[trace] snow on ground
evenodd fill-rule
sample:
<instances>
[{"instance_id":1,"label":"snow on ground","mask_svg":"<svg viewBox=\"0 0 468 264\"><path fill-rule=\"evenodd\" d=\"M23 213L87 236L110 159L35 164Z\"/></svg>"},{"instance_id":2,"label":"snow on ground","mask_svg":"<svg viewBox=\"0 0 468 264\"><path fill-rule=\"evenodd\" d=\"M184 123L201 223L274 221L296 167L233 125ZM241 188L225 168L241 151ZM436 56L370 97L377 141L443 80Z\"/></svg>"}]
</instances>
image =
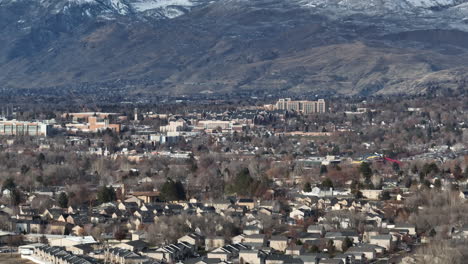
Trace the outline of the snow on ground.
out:
<instances>
[{"instance_id":1,"label":"snow on ground","mask_svg":"<svg viewBox=\"0 0 468 264\"><path fill-rule=\"evenodd\" d=\"M416 7L430 8L431 7L438 6L442 6L453 5L455 1L453 0L407 0L407 2Z\"/></svg>"},{"instance_id":2,"label":"snow on ground","mask_svg":"<svg viewBox=\"0 0 468 264\"><path fill-rule=\"evenodd\" d=\"M312 7L328 7L332 6L339 7L346 9L356 10L368 8L384 10L397 10L411 8L422 8L443 7L456 5L458 1L454 0L384 0L386 1L378 0L298 0L303 6Z\"/></svg>"},{"instance_id":3,"label":"snow on ground","mask_svg":"<svg viewBox=\"0 0 468 264\"><path fill-rule=\"evenodd\" d=\"M179 6L190 7L194 5L191 0L141 0L133 3L132 4L133 7L136 11L141 12L152 9L160 8L164 8L168 6L172 6L175 5Z\"/></svg>"},{"instance_id":4,"label":"snow on ground","mask_svg":"<svg viewBox=\"0 0 468 264\"><path fill-rule=\"evenodd\" d=\"M94 3L95 3L95 0L68 0L69 2L79 4Z\"/></svg>"},{"instance_id":5,"label":"snow on ground","mask_svg":"<svg viewBox=\"0 0 468 264\"><path fill-rule=\"evenodd\" d=\"M180 16L184 14L185 13L176 8L166 8L163 13L164 13L164 16L171 19L172 18L174 18Z\"/></svg>"},{"instance_id":6,"label":"snow on ground","mask_svg":"<svg viewBox=\"0 0 468 264\"><path fill-rule=\"evenodd\" d=\"M118 11L119 14L124 15L128 13L128 6L120 1L121 0L111 0L110 2L113 8Z\"/></svg>"}]
</instances>

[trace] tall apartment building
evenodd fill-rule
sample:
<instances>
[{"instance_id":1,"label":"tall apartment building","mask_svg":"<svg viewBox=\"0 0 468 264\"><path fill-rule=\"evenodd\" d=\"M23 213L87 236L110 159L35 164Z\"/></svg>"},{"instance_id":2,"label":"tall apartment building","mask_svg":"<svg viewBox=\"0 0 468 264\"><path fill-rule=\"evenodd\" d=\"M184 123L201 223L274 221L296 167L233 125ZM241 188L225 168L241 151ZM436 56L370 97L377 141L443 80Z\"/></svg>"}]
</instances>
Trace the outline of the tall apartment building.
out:
<instances>
[{"instance_id":1,"label":"tall apartment building","mask_svg":"<svg viewBox=\"0 0 468 264\"><path fill-rule=\"evenodd\" d=\"M22 121L10 120L8 121L0 121L0 135L13 136L29 135L30 136L47 136L50 132L52 126L51 125L39 122L28 122Z\"/></svg>"},{"instance_id":2,"label":"tall apartment building","mask_svg":"<svg viewBox=\"0 0 468 264\"><path fill-rule=\"evenodd\" d=\"M326 103L324 99L319 99L316 101L294 101L290 99L292 98L286 98L284 99L279 99L275 106L276 111L277 110L285 110L292 111L292 110L303 113L303 114L318 113L323 113L327 112L327 108Z\"/></svg>"}]
</instances>

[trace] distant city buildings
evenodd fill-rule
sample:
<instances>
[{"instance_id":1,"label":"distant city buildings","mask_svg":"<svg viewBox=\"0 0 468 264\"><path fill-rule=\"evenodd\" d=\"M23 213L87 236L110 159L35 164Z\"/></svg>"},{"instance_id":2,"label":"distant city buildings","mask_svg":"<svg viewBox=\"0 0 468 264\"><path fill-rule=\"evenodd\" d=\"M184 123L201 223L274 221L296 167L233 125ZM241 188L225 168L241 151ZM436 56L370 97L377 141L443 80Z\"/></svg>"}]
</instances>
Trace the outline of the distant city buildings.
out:
<instances>
[{"instance_id":1,"label":"distant city buildings","mask_svg":"<svg viewBox=\"0 0 468 264\"><path fill-rule=\"evenodd\" d=\"M194 128L194 130L199 131L204 131L209 133L215 131L219 130L219 132L224 132L228 133L236 131L239 132L243 130L246 125L232 121L216 120L200 120Z\"/></svg>"},{"instance_id":2,"label":"distant city buildings","mask_svg":"<svg viewBox=\"0 0 468 264\"><path fill-rule=\"evenodd\" d=\"M0 121L0 135L21 136L25 135L32 136L46 136L50 133L52 126L48 124L40 122L32 122L22 121L10 120L8 121Z\"/></svg>"},{"instance_id":3,"label":"distant city buildings","mask_svg":"<svg viewBox=\"0 0 468 264\"><path fill-rule=\"evenodd\" d=\"M101 131L104 130L109 129L119 133L121 128L120 124L112 124L108 118L102 119L97 119L99 118L94 116L88 118L89 130L93 132Z\"/></svg>"},{"instance_id":4,"label":"distant city buildings","mask_svg":"<svg viewBox=\"0 0 468 264\"><path fill-rule=\"evenodd\" d=\"M68 131L96 132L105 130L109 129L119 133L121 129L121 125L112 122L111 120L120 119L119 114L115 113L86 112L81 113L71 113L63 114L62 118L63 117L73 118L73 122L65 125Z\"/></svg>"},{"instance_id":5,"label":"distant city buildings","mask_svg":"<svg viewBox=\"0 0 468 264\"><path fill-rule=\"evenodd\" d=\"M93 116L104 119L105 118L109 118L113 116L116 117L120 115L121 114L116 113L112 113L96 112L80 112L76 113L66 113L62 114L62 117L65 118L71 118L75 121L77 121L81 119L88 119L88 118Z\"/></svg>"},{"instance_id":6,"label":"distant city buildings","mask_svg":"<svg viewBox=\"0 0 468 264\"><path fill-rule=\"evenodd\" d=\"M170 121L169 124L164 126L160 126L160 132L166 133L171 132L176 132L185 130L187 126L187 123L182 119L180 120L174 121Z\"/></svg>"},{"instance_id":7,"label":"distant city buildings","mask_svg":"<svg viewBox=\"0 0 468 264\"><path fill-rule=\"evenodd\" d=\"M326 103L324 99L319 99L316 101L304 101L306 100L299 101L295 101L290 99L292 98L284 98L278 100L274 107L275 110L280 110L295 111L300 112L304 114L319 113L323 113L327 112L327 107Z\"/></svg>"}]
</instances>

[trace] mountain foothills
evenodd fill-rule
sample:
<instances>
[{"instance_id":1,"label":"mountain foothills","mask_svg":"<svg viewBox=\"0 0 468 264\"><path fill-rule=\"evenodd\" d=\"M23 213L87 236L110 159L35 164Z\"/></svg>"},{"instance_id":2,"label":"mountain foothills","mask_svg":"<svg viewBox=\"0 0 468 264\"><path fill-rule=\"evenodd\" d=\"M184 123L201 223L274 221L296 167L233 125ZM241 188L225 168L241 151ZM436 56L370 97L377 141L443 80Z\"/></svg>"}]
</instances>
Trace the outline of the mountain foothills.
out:
<instances>
[{"instance_id":1,"label":"mountain foothills","mask_svg":"<svg viewBox=\"0 0 468 264\"><path fill-rule=\"evenodd\" d=\"M125 87L136 91L166 94L180 94L263 90L270 92L322 92L352 95L411 93L422 93L436 89L467 89L468 73L468 1L460 0L212 0L0 0L0 88L48 88L67 89L83 87Z\"/></svg>"}]
</instances>

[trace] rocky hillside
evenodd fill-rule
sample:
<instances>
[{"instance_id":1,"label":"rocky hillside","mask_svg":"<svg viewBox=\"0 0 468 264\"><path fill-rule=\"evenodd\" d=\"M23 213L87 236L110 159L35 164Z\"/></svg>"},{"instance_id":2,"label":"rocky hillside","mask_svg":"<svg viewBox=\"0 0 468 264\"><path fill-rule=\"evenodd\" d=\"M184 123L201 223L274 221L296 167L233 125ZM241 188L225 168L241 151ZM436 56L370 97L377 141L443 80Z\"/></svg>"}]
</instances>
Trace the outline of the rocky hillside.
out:
<instances>
[{"instance_id":1,"label":"rocky hillside","mask_svg":"<svg viewBox=\"0 0 468 264\"><path fill-rule=\"evenodd\" d=\"M206 92L227 92L236 90L255 90L305 92L324 91L343 94L418 93L438 88L466 89L468 61L468 4L460 0L341 0L213 0L0 0L0 88L34 88L55 87L62 89L84 86L122 86L139 91L168 94L184 94Z\"/></svg>"}]
</instances>

